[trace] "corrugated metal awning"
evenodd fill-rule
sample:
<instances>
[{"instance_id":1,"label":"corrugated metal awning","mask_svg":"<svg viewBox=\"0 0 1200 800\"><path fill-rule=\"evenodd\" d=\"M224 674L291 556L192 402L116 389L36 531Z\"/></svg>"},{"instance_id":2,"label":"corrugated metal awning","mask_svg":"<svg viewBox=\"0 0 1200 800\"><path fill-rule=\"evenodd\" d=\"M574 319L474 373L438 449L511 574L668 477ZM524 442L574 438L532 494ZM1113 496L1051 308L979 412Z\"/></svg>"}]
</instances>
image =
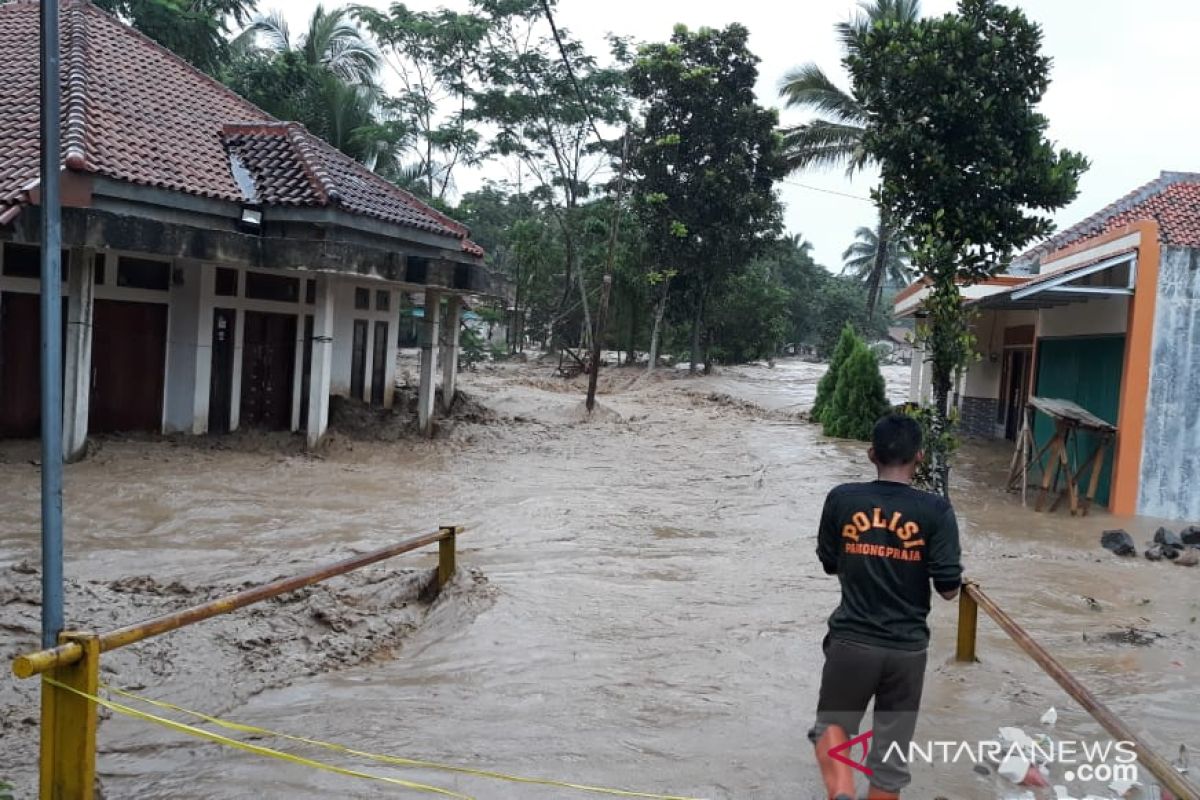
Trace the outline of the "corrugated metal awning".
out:
<instances>
[{"instance_id":1,"label":"corrugated metal awning","mask_svg":"<svg viewBox=\"0 0 1200 800\"><path fill-rule=\"evenodd\" d=\"M1137 250L1128 251L1093 263L1087 263L1039 276L1025 283L975 301L970 304L979 309L1010 310L1050 308L1098 298L1132 295L1135 289Z\"/></svg>"}]
</instances>

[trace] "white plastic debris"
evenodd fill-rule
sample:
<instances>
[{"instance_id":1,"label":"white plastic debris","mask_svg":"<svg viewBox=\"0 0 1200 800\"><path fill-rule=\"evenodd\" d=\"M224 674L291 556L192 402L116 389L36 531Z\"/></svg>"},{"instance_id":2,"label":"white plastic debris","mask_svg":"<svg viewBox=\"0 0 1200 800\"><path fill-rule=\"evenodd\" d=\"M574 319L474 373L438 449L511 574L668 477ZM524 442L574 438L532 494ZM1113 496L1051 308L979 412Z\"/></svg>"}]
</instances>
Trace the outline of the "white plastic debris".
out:
<instances>
[{"instance_id":1,"label":"white plastic debris","mask_svg":"<svg viewBox=\"0 0 1200 800\"><path fill-rule=\"evenodd\" d=\"M1109 789L1115 792L1118 796L1123 797L1133 788L1140 785L1139 781L1121 778L1115 780L1109 784Z\"/></svg>"},{"instance_id":2,"label":"white plastic debris","mask_svg":"<svg viewBox=\"0 0 1200 800\"><path fill-rule=\"evenodd\" d=\"M1003 777L1015 784L1019 784L1025 780L1031 766L1031 762L1022 756L1014 753L1007 756L1000 765L997 772Z\"/></svg>"},{"instance_id":3,"label":"white plastic debris","mask_svg":"<svg viewBox=\"0 0 1200 800\"><path fill-rule=\"evenodd\" d=\"M1056 723L1058 715L1056 708L1052 706L1040 719L1041 724L1052 728Z\"/></svg>"}]
</instances>

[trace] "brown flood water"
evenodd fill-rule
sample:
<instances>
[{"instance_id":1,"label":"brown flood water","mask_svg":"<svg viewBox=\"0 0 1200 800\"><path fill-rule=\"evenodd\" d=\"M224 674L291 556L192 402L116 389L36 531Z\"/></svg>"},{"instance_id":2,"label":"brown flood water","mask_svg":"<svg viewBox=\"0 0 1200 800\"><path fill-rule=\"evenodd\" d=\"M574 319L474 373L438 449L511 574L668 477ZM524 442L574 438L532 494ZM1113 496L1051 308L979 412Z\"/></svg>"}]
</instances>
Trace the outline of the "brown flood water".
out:
<instances>
[{"instance_id":1,"label":"brown flood water","mask_svg":"<svg viewBox=\"0 0 1200 800\"><path fill-rule=\"evenodd\" d=\"M465 524L459 563L487 576L485 589L466 588L437 604L390 658L296 679L289 686L257 692L232 708L220 699L242 681L238 664L209 663L201 654L171 673L170 686L145 682L145 694L220 710L230 718L378 752L561 780L708 798L816 799L822 794L805 733L813 717L825 620L837 602L837 581L823 575L812 551L824 492L838 482L870 477L861 445L826 440L812 427L786 417L810 404L820 367L787 361L774 369L745 366L710 378L648 381L604 396L601 420L581 424L578 397L531 367L469 375L465 390L512 421L462 426L439 442L342 446L322 460L280 454L209 451L160 443L107 443L94 460L68 468L68 574L103 580L151 573L162 582L260 580L434 524ZM1117 713L1172 757L1181 743L1200 752L1200 570L1112 557L1096 545L1100 530L1122 524L1142 544L1158 524L1152 520L1036 514L1002 491L1005 448L972 447L965 452L955 488L969 574ZM123 718L101 726L101 778L107 798L388 797L402 791L218 748ZM1059 708L1058 737L1097 738L1100 728L984 617L978 666L953 665L955 604L938 603L919 739L991 739L1000 724L1035 730L1049 705ZM37 470L20 463L0 465L0 565L36 557ZM556 789L395 768L305 750L340 764L437 784L481 799L588 797ZM911 798L988 798L1018 795L962 764L915 768ZM1162 634L1145 647L1106 643L1103 634L1133 626ZM888 368L890 390L901 400L907 370ZM720 398L727 394L775 412L763 414ZM624 374L605 381L614 388L631 382ZM429 566L430 555L403 564Z\"/></svg>"}]
</instances>

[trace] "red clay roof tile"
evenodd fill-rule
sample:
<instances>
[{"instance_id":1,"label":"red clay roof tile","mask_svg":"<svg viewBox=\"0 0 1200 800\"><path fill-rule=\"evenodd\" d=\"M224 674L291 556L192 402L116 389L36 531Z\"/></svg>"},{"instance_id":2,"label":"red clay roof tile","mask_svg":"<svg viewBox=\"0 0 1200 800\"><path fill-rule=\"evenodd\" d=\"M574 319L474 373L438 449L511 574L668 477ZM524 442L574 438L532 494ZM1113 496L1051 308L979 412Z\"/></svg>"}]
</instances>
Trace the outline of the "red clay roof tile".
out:
<instances>
[{"instance_id":1,"label":"red clay roof tile","mask_svg":"<svg viewBox=\"0 0 1200 800\"><path fill-rule=\"evenodd\" d=\"M138 184L237 202L249 199L233 174L232 158L236 157L253 178L255 196L264 205L339 207L343 211L458 239L464 251L479 257L483 251L469 239L467 229L359 164L294 123L282 123L85 0L64 0L62 11L63 101L63 146L65 167ZM18 0L0 6L0 50L25 56L0 59L0 217L27 200L25 192L38 178L38 10L37 0Z\"/></svg>"},{"instance_id":2,"label":"red clay roof tile","mask_svg":"<svg viewBox=\"0 0 1200 800\"><path fill-rule=\"evenodd\" d=\"M1018 261L1037 263L1050 254L1070 245L1079 243L1135 222L1153 220L1158 222L1162 244L1184 247L1200 247L1200 173L1162 172L1159 178L1142 186L1073 226L1064 230L1023 254Z\"/></svg>"}]
</instances>

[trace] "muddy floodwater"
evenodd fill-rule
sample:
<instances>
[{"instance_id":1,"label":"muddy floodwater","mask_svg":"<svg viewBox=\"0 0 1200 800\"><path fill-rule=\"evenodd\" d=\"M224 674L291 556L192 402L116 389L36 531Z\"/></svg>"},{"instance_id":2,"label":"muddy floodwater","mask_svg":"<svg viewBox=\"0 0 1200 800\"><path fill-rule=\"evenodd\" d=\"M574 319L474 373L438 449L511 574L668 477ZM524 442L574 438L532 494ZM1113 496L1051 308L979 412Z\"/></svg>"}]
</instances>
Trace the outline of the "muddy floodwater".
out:
<instances>
[{"instance_id":1,"label":"muddy floodwater","mask_svg":"<svg viewBox=\"0 0 1200 800\"><path fill-rule=\"evenodd\" d=\"M432 549L300 600L211 621L212 640L172 633L111 664L102 679L238 720L370 751L537 777L691 797L814 800L823 795L805 733L813 718L826 618L837 602L837 581L824 575L812 551L824 492L839 482L872 477L861 444L828 440L794 415L810 405L821 366L786 362L729 369L706 379L608 372L598 415L586 421L577 388L530 364L469 373L462 388L496 415L447 425L436 442L359 443L342 439L317 459L285 448L107 440L88 461L66 468L69 622L101 627L363 550L437 524L464 525L456 584L432 606L415 601L392 584L417 585L435 561ZM1124 526L1143 544L1159 521L1037 514L1002 489L1007 447L970 446L963 454L954 489L968 573L1133 728L1173 758L1182 744L1200 754L1200 570L1113 556L1097 547L1102 529ZM100 778L106 798L412 797L399 789L233 751L126 718L111 718L100 725ZM1054 737L1085 740L1109 737L984 616L980 619L979 665L952 664L956 604L937 602L919 740L993 739L1000 724L1040 731L1039 719L1051 705L1059 709ZM0 590L4 654L36 645L36 611L27 595L37 559L37 469L10 447L0 468L0 565L19 587ZM501 800L586 797L566 790L379 764L264 739L344 766L431 783L474 797ZM31 788L36 694L7 675L0 685L6 716L0 779ZM1020 794L960 763L916 766L910 798L995 798ZM889 391L903 400L907 368L889 367ZM1103 783L1086 787L1107 798Z\"/></svg>"}]
</instances>

